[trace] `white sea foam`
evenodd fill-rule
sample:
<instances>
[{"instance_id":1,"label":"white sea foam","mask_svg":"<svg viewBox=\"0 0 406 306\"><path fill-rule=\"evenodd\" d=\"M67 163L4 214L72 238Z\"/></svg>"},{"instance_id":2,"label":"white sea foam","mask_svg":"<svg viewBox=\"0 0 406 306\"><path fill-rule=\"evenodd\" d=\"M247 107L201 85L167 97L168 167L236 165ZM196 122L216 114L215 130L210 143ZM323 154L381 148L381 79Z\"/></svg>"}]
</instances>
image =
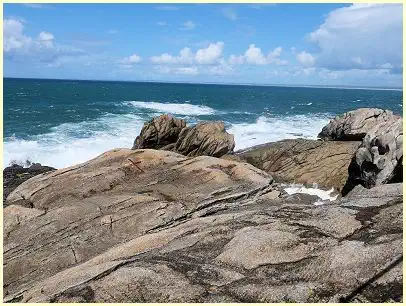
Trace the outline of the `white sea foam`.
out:
<instances>
[{"instance_id":1,"label":"white sea foam","mask_svg":"<svg viewBox=\"0 0 406 306\"><path fill-rule=\"evenodd\" d=\"M130 148L135 138L139 133L144 123L152 117L161 113L155 109L147 114L122 114L118 115L108 114L96 120L87 121L76 123L65 123L55 127L48 133L34 136L26 140L9 137L4 140L3 167L8 166L13 160L22 165L27 160L59 168L68 166L86 161L106 151L116 148L125 147ZM328 121L329 116L302 115L280 117L260 116L255 123L232 124L227 130L235 136L236 150L263 143L289 138L316 138L317 134ZM214 112L213 109L202 106L196 106L185 104L193 109L195 114ZM196 120L189 110L183 113L193 116L177 115L187 120L188 124L194 124ZM181 108L183 104L171 104ZM167 105L162 103L158 105Z\"/></svg>"},{"instance_id":2,"label":"white sea foam","mask_svg":"<svg viewBox=\"0 0 406 306\"><path fill-rule=\"evenodd\" d=\"M124 103L129 103L137 108L149 109L161 112L162 113L168 113L184 115L213 115L216 111L208 106L202 105L195 105L187 103L165 103L155 102L133 101L127 101Z\"/></svg>"},{"instance_id":3,"label":"white sea foam","mask_svg":"<svg viewBox=\"0 0 406 306\"><path fill-rule=\"evenodd\" d=\"M324 204L329 201L333 201L337 199L338 195L338 193L332 188L329 190L323 190L316 187L318 186L310 187L306 187L303 185L298 185L292 184L288 187L284 186L284 190L290 195L299 193L303 194L307 194L316 196L320 199L313 204L316 205L320 205Z\"/></svg>"},{"instance_id":4,"label":"white sea foam","mask_svg":"<svg viewBox=\"0 0 406 306\"><path fill-rule=\"evenodd\" d=\"M145 120L135 115L114 115L110 114L95 121L88 121L77 123L66 123L53 128L51 133L39 135L29 140L24 140L13 138L5 139L4 145L3 166L8 166L12 161L23 165L27 160L55 167L60 168L83 162L95 157L104 152L116 148L120 148L124 147L131 148L134 140L135 136L139 134ZM82 132L82 136L77 136Z\"/></svg>"},{"instance_id":5,"label":"white sea foam","mask_svg":"<svg viewBox=\"0 0 406 306\"><path fill-rule=\"evenodd\" d=\"M236 145L235 150L238 150L265 143L285 139L299 138L316 139L318 134L324 126L328 123L331 116L327 114L323 115L310 115L274 116L261 116L253 123L245 123L233 124L226 130L234 135Z\"/></svg>"}]
</instances>

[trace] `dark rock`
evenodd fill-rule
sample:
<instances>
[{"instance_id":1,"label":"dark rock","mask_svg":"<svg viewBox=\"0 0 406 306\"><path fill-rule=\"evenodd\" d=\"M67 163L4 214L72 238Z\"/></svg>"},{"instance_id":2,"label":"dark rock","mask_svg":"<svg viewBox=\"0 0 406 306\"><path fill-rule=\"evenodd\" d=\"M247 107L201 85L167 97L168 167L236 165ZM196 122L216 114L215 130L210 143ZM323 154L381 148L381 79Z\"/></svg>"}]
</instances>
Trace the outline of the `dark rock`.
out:
<instances>
[{"instance_id":1,"label":"dark rock","mask_svg":"<svg viewBox=\"0 0 406 306\"><path fill-rule=\"evenodd\" d=\"M54 167L43 166L39 163L35 163L30 166L31 167L25 168L22 166L15 164L11 166L7 167L3 170L3 206L8 195L18 186L25 181L37 175L51 171L56 170Z\"/></svg>"},{"instance_id":2,"label":"dark rock","mask_svg":"<svg viewBox=\"0 0 406 306\"><path fill-rule=\"evenodd\" d=\"M362 144L355 154L351 162L349 169L349 177L344 190L348 191L358 184L368 188L382 184L400 182L403 180L403 162L403 118L394 116L390 121L386 121L370 129L364 138Z\"/></svg>"}]
</instances>

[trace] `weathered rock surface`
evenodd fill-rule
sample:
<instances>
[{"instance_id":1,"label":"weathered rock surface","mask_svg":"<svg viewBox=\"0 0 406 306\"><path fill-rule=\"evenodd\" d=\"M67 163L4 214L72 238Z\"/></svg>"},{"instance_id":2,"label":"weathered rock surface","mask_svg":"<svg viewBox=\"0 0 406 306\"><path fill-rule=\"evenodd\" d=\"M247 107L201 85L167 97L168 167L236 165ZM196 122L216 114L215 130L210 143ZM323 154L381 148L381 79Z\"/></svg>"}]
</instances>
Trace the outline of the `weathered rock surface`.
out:
<instances>
[{"instance_id":1,"label":"weathered rock surface","mask_svg":"<svg viewBox=\"0 0 406 306\"><path fill-rule=\"evenodd\" d=\"M340 140L347 141L349 140L362 141L366 134L377 126L383 124L396 120L397 117L391 111L373 108L360 108L340 115L331 120L321 131L317 137L328 140Z\"/></svg>"},{"instance_id":2,"label":"weathered rock surface","mask_svg":"<svg viewBox=\"0 0 406 306\"><path fill-rule=\"evenodd\" d=\"M269 196L279 189L274 186L270 175L248 164L205 156L190 158L168 151L118 149L111 151L83 164L38 176L20 185L7 199L9 206L4 209L4 301L39 302L272 302L401 301L402 294L402 184L384 185L368 190L359 186L339 202L320 206L302 203L300 199Z\"/></svg>"},{"instance_id":3,"label":"weathered rock surface","mask_svg":"<svg viewBox=\"0 0 406 306\"><path fill-rule=\"evenodd\" d=\"M180 132L186 126L186 122L184 120L175 118L172 116L167 114L156 117L145 123L141 131L140 135L136 137L132 149L144 149L142 148L160 149L165 146L176 143Z\"/></svg>"},{"instance_id":4,"label":"weathered rock surface","mask_svg":"<svg viewBox=\"0 0 406 306\"><path fill-rule=\"evenodd\" d=\"M170 115L161 115L145 123L140 135L135 140L132 149L146 149L144 148L167 150L177 152L186 156L210 156L219 157L233 151L235 144L233 135L227 133L223 122L217 121L209 121L201 122L194 126L186 127L186 121L174 118Z\"/></svg>"},{"instance_id":5,"label":"weathered rock surface","mask_svg":"<svg viewBox=\"0 0 406 306\"><path fill-rule=\"evenodd\" d=\"M394 116L391 121L387 121L375 126L366 134L360 147L357 151L353 159L349 168L349 178L345 189L351 190L355 185L360 184L365 187L369 188L373 186L393 182L403 182L402 174L403 170L403 121L401 117Z\"/></svg>"},{"instance_id":6,"label":"weathered rock surface","mask_svg":"<svg viewBox=\"0 0 406 306\"><path fill-rule=\"evenodd\" d=\"M42 173L51 171L56 170L55 168L44 166L38 163L34 163L29 167L25 167L15 164L11 166L7 167L3 170L3 206L6 199L9 194L19 185L25 181L37 175Z\"/></svg>"},{"instance_id":7,"label":"weathered rock surface","mask_svg":"<svg viewBox=\"0 0 406 306\"><path fill-rule=\"evenodd\" d=\"M284 140L257 146L239 151L235 153L236 156L243 159L247 162L273 175L275 179L281 181L289 183L296 183L311 184L316 183L320 186L326 188L333 187L340 192L348 180L348 170L351 160L360 144L360 142L351 141L343 142L339 141L335 142L328 142L315 140L299 139L293 139L291 140Z\"/></svg>"},{"instance_id":8,"label":"weathered rock surface","mask_svg":"<svg viewBox=\"0 0 406 306\"><path fill-rule=\"evenodd\" d=\"M181 132L175 146L175 151L187 156L198 156L203 155L219 157L233 151L235 144L233 135L230 134L225 131L225 126L223 122L215 121L207 121L205 122L201 122L194 126L185 128Z\"/></svg>"}]
</instances>

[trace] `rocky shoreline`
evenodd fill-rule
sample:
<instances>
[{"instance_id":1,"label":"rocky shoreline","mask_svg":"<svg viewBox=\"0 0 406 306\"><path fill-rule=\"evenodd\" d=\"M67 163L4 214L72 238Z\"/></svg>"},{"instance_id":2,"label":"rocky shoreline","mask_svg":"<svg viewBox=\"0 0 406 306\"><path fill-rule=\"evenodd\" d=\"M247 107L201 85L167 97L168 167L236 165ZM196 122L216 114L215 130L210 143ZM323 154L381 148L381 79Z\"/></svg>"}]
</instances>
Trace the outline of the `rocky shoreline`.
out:
<instances>
[{"instance_id":1,"label":"rocky shoreline","mask_svg":"<svg viewBox=\"0 0 406 306\"><path fill-rule=\"evenodd\" d=\"M332 119L319 135L319 140L297 139L283 140L234 152L234 136L226 132L223 122L203 122L188 127L185 121L165 114L146 122L132 149L114 149L84 163L63 169L55 169L38 165L27 168L12 166L3 170L4 210L4 302L398 302L403 300L402 249L403 160L402 143L402 118L389 111L374 109L358 109ZM298 183L310 186L316 182L321 189L333 189L340 194L336 201L313 204L320 199L316 196L300 193L289 194L284 185Z\"/></svg>"}]
</instances>

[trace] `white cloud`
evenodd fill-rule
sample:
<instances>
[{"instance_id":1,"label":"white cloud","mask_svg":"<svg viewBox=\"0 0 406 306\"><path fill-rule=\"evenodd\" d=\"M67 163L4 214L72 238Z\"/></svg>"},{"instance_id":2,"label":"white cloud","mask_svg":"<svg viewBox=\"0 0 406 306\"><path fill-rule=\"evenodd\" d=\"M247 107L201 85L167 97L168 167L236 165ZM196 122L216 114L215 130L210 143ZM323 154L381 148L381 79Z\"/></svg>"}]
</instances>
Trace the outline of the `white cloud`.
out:
<instances>
[{"instance_id":1,"label":"white cloud","mask_svg":"<svg viewBox=\"0 0 406 306\"><path fill-rule=\"evenodd\" d=\"M24 21L16 18L7 18L3 20L3 49L5 58L12 60L17 59L21 61L35 61L49 64L52 63L56 63L61 60L61 58L75 57L84 55L86 53L83 50L69 46L60 45L55 43L55 38L52 33L45 31L40 32L36 38L34 38L24 34Z\"/></svg>"},{"instance_id":2,"label":"white cloud","mask_svg":"<svg viewBox=\"0 0 406 306\"><path fill-rule=\"evenodd\" d=\"M307 66L313 66L315 62L315 58L309 53L305 51L302 51L296 55L296 58L302 65Z\"/></svg>"},{"instance_id":3,"label":"white cloud","mask_svg":"<svg viewBox=\"0 0 406 306\"><path fill-rule=\"evenodd\" d=\"M160 66L156 66L153 68L159 72L159 73L164 74L186 75L194 76L199 74L199 71L197 67L176 67Z\"/></svg>"},{"instance_id":4,"label":"white cloud","mask_svg":"<svg viewBox=\"0 0 406 306\"><path fill-rule=\"evenodd\" d=\"M177 57L167 53L164 53L158 56L154 56L150 57L150 62L157 64L214 64L219 61L222 55L224 44L223 42L218 42L214 43L210 43L208 47L199 49L194 54L190 48L183 48Z\"/></svg>"},{"instance_id":5,"label":"white cloud","mask_svg":"<svg viewBox=\"0 0 406 306\"><path fill-rule=\"evenodd\" d=\"M167 24L167 22L165 21L158 21L157 24L159 26L166 26Z\"/></svg>"},{"instance_id":6,"label":"white cloud","mask_svg":"<svg viewBox=\"0 0 406 306\"><path fill-rule=\"evenodd\" d=\"M221 9L222 14L227 18L230 20L234 21L238 19L238 15L234 8L230 7L225 7Z\"/></svg>"},{"instance_id":7,"label":"white cloud","mask_svg":"<svg viewBox=\"0 0 406 306\"><path fill-rule=\"evenodd\" d=\"M218 42L216 43L212 43L206 48L199 49L196 53L195 58L196 62L200 64L212 64L216 62L221 56L223 51L224 43L222 42Z\"/></svg>"},{"instance_id":8,"label":"white cloud","mask_svg":"<svg viewBox=\"0 0 406 306\"><path fill-rule=\"evenodd\" d=\"M248 64L263 65L267 64L267 62L266 58L262 52L261 49L256 47L255 44L251 44L244 54L246 61Z\"/></svg>"},{"instance_id":9,"label":"white cloud","mask_svg":"<svg viewBox=\"0 0 406 306\"><path fill-rule=\"evenodd\" d=\"M282 47L278 47L273 50L266 55L262 52L261 48L255 46L255 44L250 44L249 48L245 51L244 55L234 56L236 55L231 55L228 60L230 64L242 64L244 63L256 65L267 65L269 64L284 65L288 64L288 61L280 59L283 50Z\"/></svg>"},{"instance_id":10,"label":"white cloud","mask_svg":"<svg viewBox=\"0 0 406 306\"><path fill-rule=\"evenodd\" d=\"M24 26L22 21L17 19L8 19L3 19L3 46L4 52L10 52L13 50L20 50L29 46L32 42L31 38L23 34Z\"/></svg>"},{"instance_id":11,"label":"white cloud","mask_svg":"<svg viewBox=\"0 0 406 306\"><path fill-rule=\"evenodd\" d=\"M114 29L109 29L107 32L107 34L109 34L113 35L118 33L118 31Z\"/></svg>"},{"instance_id":12,"label":"white cloud","mask_svg":"<svg viewBox=\"0 0 406 306\"><path fill-rule=\"evenodd\" d=\"M142 59L139 55L135 54L132 55L128 57L123 58L125 59L120 60L120 63L124 65L131 65L136 64L142 61Z\"/></svg>"},{"instance_id":13,"label":"white cloud","mask_svg":"<svg viewBox=\"0 0 406 306\"><path fill-rule=\"evenodd\" d=\"M38 41L46 47L48 48L52 48L53 46L54 36L53 34L48 32L42 31L38 36Z\"/></svg>"},{"instance_id":14,"label":"white cloud","mask_svg":"<svg viewBox=\"0 0 406 306\"><path fill-rule=\"evenodd\" d=\"M244 55L239 55L237 56L233 54L231 55L230 56L228 62L232 65L234 65L243 64L245 60L245 59Z\"/></svg>"},{"instance_id":15,"label":"white cloud","mask_svg":"<svg viewBox=\"0 0 406 306\"><path fill-rule=\"evenodd\" d=\"M326 18L323 24L316 30L309 34L309 40L317 44L320 50L317 55L317 66L332 69L351 69L355 67L359 67L365 69L374 69L384 64L389 64L395 68L400 69L402 62L402 4L353 4L353 5L331 11Z\"/></svg>"},{"instance_id":16,"label":"white cloud","mask_svg":"<svg viewBox=\"0 0 406 306\"><path fill-rule=\"evenodd\" d=\"M182 25L181 28L183 30L193 30L196 26L196 25L193 21L189 20L190 21L187 21L181 24Z\"/></svg>"}]
</instances>

